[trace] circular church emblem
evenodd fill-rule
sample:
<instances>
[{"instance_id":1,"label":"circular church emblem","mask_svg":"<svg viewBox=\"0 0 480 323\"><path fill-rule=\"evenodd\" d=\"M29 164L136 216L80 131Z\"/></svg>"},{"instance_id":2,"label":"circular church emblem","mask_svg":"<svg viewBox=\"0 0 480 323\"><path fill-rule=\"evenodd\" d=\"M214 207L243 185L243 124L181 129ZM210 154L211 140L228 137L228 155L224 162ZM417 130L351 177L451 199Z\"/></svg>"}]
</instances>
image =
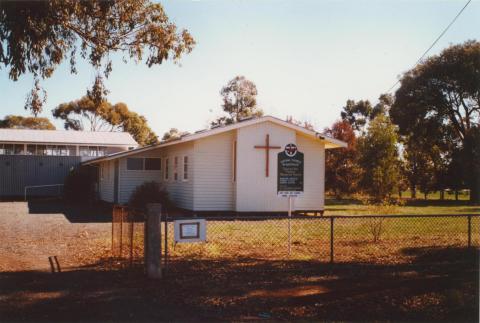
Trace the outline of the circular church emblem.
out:
<instances>
[{"instance_id":1,"label":"circular church emblem","mask_svg":"<svg viewBox=\"0 0 480 323\"><path fill-rule=\"evenodd\" d=\"M285 146L285 152L288 157L294 157L296 155L297 151L297 146L294 144L290 143Z\"/></svg>"}]
</instances>

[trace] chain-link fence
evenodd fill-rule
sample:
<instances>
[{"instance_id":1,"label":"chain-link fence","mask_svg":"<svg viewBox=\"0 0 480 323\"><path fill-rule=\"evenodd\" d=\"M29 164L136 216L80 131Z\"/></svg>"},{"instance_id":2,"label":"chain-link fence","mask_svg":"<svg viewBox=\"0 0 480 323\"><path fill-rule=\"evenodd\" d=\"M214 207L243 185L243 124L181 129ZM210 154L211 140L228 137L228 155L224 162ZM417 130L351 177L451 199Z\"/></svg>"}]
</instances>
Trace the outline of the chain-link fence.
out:
<instances>
[{"instance_id":1,"label":"chain-link fence","mask_svg":"<svg viewBox=\"0 0 480 323\"><path fill-rule=\"evenodd\" d=\"M119 264L123 265L127 264L132 265L134 261L141 261L143 254L144 222L144 216L143 212L123 206L114 206L112 213L112 258Z\"/></svg>"},{"instance_id":2,"label":"chain-link fence","mask_svg":"<svg viewBox=\"0 0 480 323\"><path fill-rule=\"evenodd\" d=\"M417 215L353 216L294 216L290 218L283 216L253 216L201 217L207 220L205 242L189 243L175 243L174 238L174 222L177 218L168 217L164 214L162 218L162 230L161 253L168 270L174 271L196 261L224 261L237 264L240 269L243 261L313 261L317 262L389 264L406 263L421 260L434 255L441 255L442 250L480 246L480 215ZM144 214L124 207L115 207L113 213L112 238L112 253L114 258L124 260L124 264L143 261L144 241Z\"/></svg>"},{"instance_id":3,"label":"chain-link fence","mask_svg":"<svg viewBox=\"0 0 480 323\"><path fill-rule=\"evenodd\" d=\"M390 216L346 216L324 217L298 216L292 217L254 217L250 216L240 217L207 218L207 241L198 243L174 243L173 222L168 220L167 244L169 269L175 269L175 263L198 260L225 260L234 262L244 260L268 260L277 261L282 260L332 262L355 262L383 264L412 262L436 253L441 249L457 247L478 247L480 243L480 217L476 215L442 215L422 216L418 215L406 216L388 215Z\"/></svg>"}]
</instances>

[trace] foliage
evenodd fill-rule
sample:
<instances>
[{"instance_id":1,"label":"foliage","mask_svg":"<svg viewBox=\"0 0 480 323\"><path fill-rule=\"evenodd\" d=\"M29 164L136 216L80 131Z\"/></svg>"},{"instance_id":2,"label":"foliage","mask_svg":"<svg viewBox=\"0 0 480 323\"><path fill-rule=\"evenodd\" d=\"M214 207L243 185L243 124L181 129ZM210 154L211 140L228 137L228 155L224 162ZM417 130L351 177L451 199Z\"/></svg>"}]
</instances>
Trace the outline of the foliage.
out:
<instances>
[{"instance_id":1,"label":"foliage","mask_svg":"<svg viewBox=\"0 0 480 323\"><path fill-rule=\"evenodd\" d=\"M363 131L367 124L367 122L373 120L377 116L381 114L386 114L393 102L392 96L388 94L382 94L379 98L379 102L373 107L368 100L361 100L356 102L353 100L347 100L346 105L342 109L341 116L342 120L346 121L357 131Z\"/></svg>"},{"instance_id":2,"label":"foliage","mask_svg":"<svg viewBox=\"0 0 480 323\"><path fill-rule=\"evenodd\" d=\"M397 151L397 135L396 130L386 115L379 115L370 122L367 134L359 140L359 150L360 154L359 163L364 171L360 183L363 190L368 193L377 201L381 201L390 196L397 186L399 178L399 169Z\"/></svg>"},{"instance_id":3,"label":"foliage","mask_svg":"<svg viewBox=\"0 0 480 323\"><path fill-rule=\"evenodd\" d=\"M168 196L168 192L160 186L157 182L152 181L150 182L146 182L136 188L132 194L129 201L129 206L137 209L146 210L147 204L152 203L161 203L165 207L169 207L172 205L170 201Z\"/></svg>"},{"instance_id":4,"label":"foliage","mask_svg":"<svg viewBox=\"0 0 480 323\"><path fill-rule=\"evenodd\" d=\"M439 54L428 59L403 75L400 87L395 94L395 102L390 111L393 122L399 126L400 135L411 136L415 141L425 135L424 129L428 129L428 138L437 138L443 141L450 156L456 150L461 150L463 159L460 164L471 171L465 179L472 192L471 197L472 201L480 202L480 141L477 136L480 118L480 42L474 41L468 41L462 44L451 46Z\"/></svg>"},{"instance_id":5,"label":"foliage","mask_svg":"<svg viewBox=\"0 0 480 323\"><path fill-rule=\"evenodd\" d=\"M309 130L315 131L313 124L308 121L301 121L293 118L293 116L287 116L286 121L292 124L305 128Z\"/></svg>"},{"instance_id":6,"label":"foliage","mask_svg":"<svg viewBox=\"0 0 480 323\"><path fill-rule=\"evenodd\" d=\"M257 107L256 97L258 93L256 86L253 82L247 79L243 76L237 76L228 82L228 83L220 92L223 102L222 107L227 116L223 116L212 122L212 125L221 125L230 124L241 121L242 119L250 117L259 117L263 115L263 111Z\"/></svg>"},{"instance_id":7,"label":"foliage","mask_svg":"<svg viewBox=\"0 0 480 323\"><path fill-rule=\"evenodd\" d=\"M148 125L146 118L128 109L127 105L123 103L111 104L106 99L102 99L99 103L95 103L94 98L87 95L78 100L60 104L52 112L54 117L59 119L64 120L65 129L99 131L125 131L131 134L140 145L147 145L157 143L157 138L155 134Z\"/></svg>"},{"instance_id":8,"label":"foliage","mask_svg":"<svg viewBox=\"0 0 480 323\"><path fill-rule=\"evenodd\" d=\"M176 128L172 128L167 132L165 132L162 138L162 141L170 141L180 139L181 137L190 134L187 132L182 132L180 131Z\"/></svg>"},{"instance_id":9,"label":"foliage","mask_svg":"<svg viewBox=\"0 0 480 323\"><path fill-rule=\"evenodd\" d=\"M51 123L49 119L45 118L33 117L27 117L11 115L7 115L3 120L0 120L0 128L5 128L28 129L35 129L52 130L56 130L55 126Z\"/></svg>"},{"instance_id":10,"label":"foliage","mask_svg":"<svg viewBox=\"0 0 480 323\"><path fill-rule=\"evenodd\" d=\"M112 70L111 54L118 53L122 55L125 62L129 59L137 62L144 61L148 67L159 64L168 59L179 60L182 54L188 53L193 49L195 42L190 34L185 30L178 31L176 25L170 21L161 5L147 0L99 1L54 0L50 1L0 1L0 64L7 69L10 79L16 81L22 74L31 73L36 81L26 106L36 115L42 111L42 102L38 95L40 90L38 80L49 78L60 64L68 59L71 73L76 74L77 58L85 59L94 68L107 78Z\"/></svg>"},{"instance_id":11,"label":"foliage","mask_svg":"<svg viewBox=\"0 0 480 323\"><path fill-rule=\"evenodd\" d=\"M64 186L64 196L66 201L70 203L78 203L93 202L95 195L96 169L88 166L84 166L72 170L65 179Z\"/></svg>"},{"instance_id":12,"label":"foliage","mask_svg":"<svg viewBox=\"0 0 480 323\"><path fill-rule=\"evenodd\" d=\"M352 126L346 120L335 122L330 129L325 129L325 134L332 137L343 141L348 144L347 148L342 148L326 150L325 172L326 188L334 193L337 198L341 198L345 195L353 194L358 188L358 184L361 174L361 170L358 164L357 140Z\"/></svg>"}]
</instances>

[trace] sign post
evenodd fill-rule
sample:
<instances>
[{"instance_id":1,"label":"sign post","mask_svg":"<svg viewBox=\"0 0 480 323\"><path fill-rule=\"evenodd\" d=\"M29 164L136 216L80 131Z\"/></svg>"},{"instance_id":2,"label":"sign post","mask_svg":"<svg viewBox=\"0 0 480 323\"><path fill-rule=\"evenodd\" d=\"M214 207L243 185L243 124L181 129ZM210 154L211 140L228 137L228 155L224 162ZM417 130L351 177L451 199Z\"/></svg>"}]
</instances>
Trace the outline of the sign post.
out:
<instances>
[{"instance_id":1,"label":"sign post","mask_svg":"<svg viewBox=\"0 0 480 323\"><path fill-rule=\"evenodd\" d=\"M298 196L304 192L304 154L298 151L297 146L292 143L286 145L283 152L278 153L277 178L277 195L284 197L288 197L288 254L291 255L291 226L292 204L292 198Z\"/></svg>"}]
</instances>

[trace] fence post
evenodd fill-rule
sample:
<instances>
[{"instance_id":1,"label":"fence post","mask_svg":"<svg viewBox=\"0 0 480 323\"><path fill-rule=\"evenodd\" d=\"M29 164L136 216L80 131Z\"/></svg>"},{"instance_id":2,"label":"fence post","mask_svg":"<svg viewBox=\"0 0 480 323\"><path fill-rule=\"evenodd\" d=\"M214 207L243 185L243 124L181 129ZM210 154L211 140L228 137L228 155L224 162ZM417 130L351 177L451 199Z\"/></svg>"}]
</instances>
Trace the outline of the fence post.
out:
<instances>
[{"instance_id":1,"label":"fence post","mask_svg":"<svg viewBox=\"0 0 480 323\"><path fill-rule=\"evenodd\" d=\"M334 217L330 217L330 263L334 263Z\"/></svg>"},{"instance_id":2,"label":"fence post","mask_svg":"<svg viewBox=\"0 0 480 323\"><path fill-rule=\"evenodd\" d=\"M119 258L123 258L123 223L124 209L122 206L120 209L120 228L119 245Z\"/></svg>"},{"instance_id":3,"label":"fence post","mask_svg":"<svg viewBox=\"0 0 480 323\"><path fill-rule=\"evenodd\" d=\"M472 247L471 246L471 215L469 215L467 216L468 220L468 248Z\"/></svg>"},{"instance_id":4,"label":"fence post","mask_svg":"<svg viewBox=\"0 0 480 323\"><path fill-rule=\"evenodd\" d=\"M165 218L164 227L164 236L165 234L164 241L164 263L165 273L168 269L168 213L165 209L164 211L165 215L164 220Z\"/></svg>"},{"instance_id":5,"label":"fence post","mask_svg":"<svg viewBox=\"0 0 480 323\"><path fill-rule=\"evenodd\" d=\"M147 241L147 248L144 253L145 255L145 261L147 272L148 278L158 279L162 277L161 252L161 221L162 209L161 204L156 203L152 203L147 205L146 234L145 238Z\"/></svg>"},{"instance_id":6,"label":"fence post","mask_svg":"<svg viewBox=\"0 0 480 323\"><path fill-rule=\"evenodd\" d=\"M135 217L136 213L134 211L130 210L128 215L131 222L130 229L131 229L130 234L130 267L132 267L133 263L133 257L134 241Z\"/></svg>"}]
</instances>

